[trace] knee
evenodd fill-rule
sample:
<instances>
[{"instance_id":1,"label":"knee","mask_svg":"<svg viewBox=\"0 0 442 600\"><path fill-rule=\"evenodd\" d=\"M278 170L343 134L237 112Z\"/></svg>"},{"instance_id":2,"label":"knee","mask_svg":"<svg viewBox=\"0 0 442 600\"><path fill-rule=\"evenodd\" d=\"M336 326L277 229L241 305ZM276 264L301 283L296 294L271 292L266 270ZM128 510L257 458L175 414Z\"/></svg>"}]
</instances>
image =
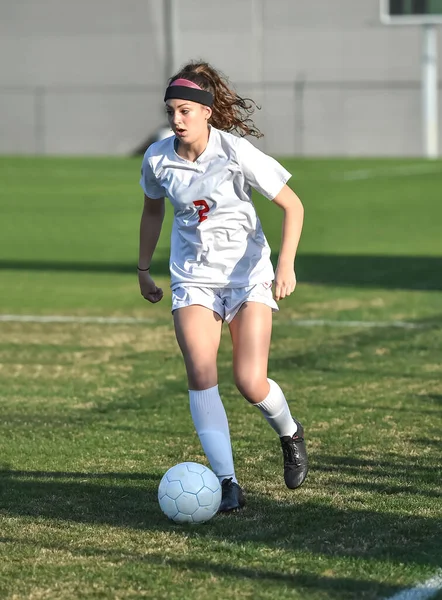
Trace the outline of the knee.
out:
<instances>
[{"instance_id":1,"label":"knee","mask_svg":"<svg viewBox=\"0 0 442 600\"><path fill-rule=\"evenodd\" d=\"M196 390L204 390L208 389L217 385L217 372L216 367L200 366L193 365L187 372L189 389Z\"/></svg>"},{"instance_id":2,"label":"knee","mask_svg":"<svg viewBox=\"0 0 442 600\"><path fill-rule=\"evenodd\" d=\"M238 390L247 401L253 404L263 401L267 396L269 392L269 384L266 375L252 372L234 373L235 384Z\"/></svg>"}]
</instances>

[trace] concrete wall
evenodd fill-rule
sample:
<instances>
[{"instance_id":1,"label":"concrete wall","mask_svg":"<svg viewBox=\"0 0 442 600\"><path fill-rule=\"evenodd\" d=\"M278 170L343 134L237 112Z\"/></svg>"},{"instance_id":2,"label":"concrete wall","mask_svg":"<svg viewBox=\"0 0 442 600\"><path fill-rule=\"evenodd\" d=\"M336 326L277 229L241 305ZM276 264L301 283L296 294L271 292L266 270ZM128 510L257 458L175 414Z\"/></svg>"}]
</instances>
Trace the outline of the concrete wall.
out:
<instances>
[{"instance_id":1,"label":"concrete wall","mask_svg":"<svg viewBox=\"0 0 442 600\"><path fill-rule=\"evenodd\" d=\"M266 136L259 144L266 152L281 155L393 155L414 156L422 154L420 91L421 30L417 27L386 27L379 22L379 0L179 0L179 65L191 58L204 58L228 74L240 93L254 98L263 106L255 120ZM128 154L164 121L162 98L166 76L166 50L163 0L0 0L0 153L87 154ZM442 79L442 60L438 70ZM442 25L438 32L440 46Z\"/></svg>"}]
</instances>

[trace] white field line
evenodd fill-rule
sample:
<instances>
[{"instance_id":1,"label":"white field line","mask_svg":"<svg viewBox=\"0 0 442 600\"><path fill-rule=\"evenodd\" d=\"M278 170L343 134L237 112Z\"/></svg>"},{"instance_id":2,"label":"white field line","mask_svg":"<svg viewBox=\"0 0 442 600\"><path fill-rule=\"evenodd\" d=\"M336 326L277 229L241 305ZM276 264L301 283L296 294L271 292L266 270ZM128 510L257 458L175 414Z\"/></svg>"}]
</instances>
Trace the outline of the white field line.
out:
<instances>
[{"instance_id":1,"label":"white field line","mask_svg":"<svg viewBox=\"0 0 442 600\"><path fill-rule=\"evenodd\" d=\"M24 315L0 314L0 322L18 322L41 323L61 323L86 324L90 323L95 324L151 324L157 322L153 319L144 319L128 317L110 317L88 316L83 317L77 316L68 316L46 315L42 316L36 315Z\"/></svg>"},{"instance_id":2,"label":"white field line","mask_svg":"<svg viewBox=\"0 0 442 600\"><path fill-rule=\"evenodd\" d=\"M392 327L406 329L422 329L430 327L432 326L429 324L422 324L403 321L365 321L314 319L305 320L303 319L294 319L286 321L274 321L273 325L289 325L305 327L310 327L325 326L329 327L378 328Z\"/></svg>"},{"instance_id":3,"label":"white field line","mask_svg":"<svg viewBox=\"0 0 442 600\"><path fill-rule=\"evenodd\" d=\"M442 167L438 164L428 164L416 163L418 164L403 165L399 165L388 167L383 167L368 169L358 169L346 171L340 173L336 173L330 177L334 180L352 181L364 180L381 177L399 177L426 174L442 173Z\"/></svg>"},{"instance_id":4,"label":"white field line","mask_svg":"<svg viewBox=\"0 0 442 600\"><path fill-rule=\"evenodd\" d=\"M405 590L403 590L387 600L427 600L431 598L442 589L442 573L437 575L436 575L425 582L416 586L416 587Z\"/></svg>"},{"instance_id":5,"label":"white field line","mask_svg":"<svg viewBox=\"0 0 442 600\"><path fill-rule=\"evenodd\" d=\"M115 325L124 324L155 324L157 320L146 318L124 317L76 316L40 315L26 315L0 314L0 322L43 323L103 324ZM425 329L431 327L431 323L423 324L415 323L404 321L364 321L342 320L312 319L290 319L292 320L275 321L274 325L306 327L324 327L382 328L391 327L405 329Z\"/></svg>"}]
</instances>

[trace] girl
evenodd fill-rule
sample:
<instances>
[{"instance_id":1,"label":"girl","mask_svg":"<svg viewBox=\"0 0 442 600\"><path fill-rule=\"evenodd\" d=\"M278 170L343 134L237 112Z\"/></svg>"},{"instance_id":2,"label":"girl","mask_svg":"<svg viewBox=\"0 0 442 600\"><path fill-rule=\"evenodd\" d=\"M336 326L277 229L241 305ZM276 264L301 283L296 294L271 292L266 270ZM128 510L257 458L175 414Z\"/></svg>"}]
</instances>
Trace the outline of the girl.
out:
<instances>
[{"instance_id":1,"label":"girl","mask_svg":"<svg viewBox=\"0 0 442 600\"><path fill-rule=\"evenodd\" d=\"M297 488L304 482L308 469L303 427L291 414L285 396L277 383L266 377L272 325L272 311L279 310L276 302L292 294L296 284L294 261L303 223L303 207L298 197L286 184L291 175L277 162L257 149L242 137L234 136L231 132L258 137L262 135L250 119L254 105L237 95L226 78L205 62L191 62L169 80L164 99L169 123L175 135L150 145L143 158L140 183L144 191L144 207L141 219L138 274L141 293L146 300L156 303L162 299L163 291L157 287L150 273L150 265L161 231L167 195L174 208L170 261L172 308L176 337L183 356L187 373L191 415L203 449L222 486L221 513L243 508L245 501L244 494L236 479L227 418L218 390L217 357L223 320L228 323L233 346L233 369L236 386L247 401L258 408L279 436L283 453L285 483L291 489ZM281 248L275 275L270 260L270 250L251 199L253 187L284 211ZM274 279L274 299L271 291Z\"/></svg>"}]
</instances>

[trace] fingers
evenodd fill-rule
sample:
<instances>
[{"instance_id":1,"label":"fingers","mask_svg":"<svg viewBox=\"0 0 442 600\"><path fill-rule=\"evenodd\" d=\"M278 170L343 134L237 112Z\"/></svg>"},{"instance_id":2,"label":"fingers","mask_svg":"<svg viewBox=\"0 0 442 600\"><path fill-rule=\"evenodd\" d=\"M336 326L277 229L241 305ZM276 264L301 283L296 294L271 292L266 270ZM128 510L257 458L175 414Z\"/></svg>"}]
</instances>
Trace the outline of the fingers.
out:
<instances>
[{"instance_id":1,"label":"fingers","mask_svg":"<svg viewBox=\"0 0 442 600\"><path fill-rule=\"evenodd\" d=\"M282 287L278 282L275 282L275 291L274 296L276 301L278 301L281 299Z\"/></svg>"},{"instance_id":2,"label":"fingers","mask_svg":"<svg viewBox=\"0 0 442 600\"><path fill-rule=\"evenodd\" d=\"M288 283L284 282L279 282L277 279L275 282L275 288L274 297L276 301L278 301L287 297L293 293L295 289L296 285L296 280Z\"/></svg>"},{"instance_id":3,"label":"fingers","mask_svg":"<svg viewBox=\"0 0 442 600\"><path fill-rule=\"evenodd\" d=\"M162 289L160 288L155 288L155 291L146 293L142 293L143 297L150 302L153 303L159 302L163 297L164 294Z\"/></svg>"},{"instance_id":4,"label":"fingers","mask_svg":"<svg viewBox=\"0 0 442 600\"><path fill-rule=\"evenodd\" d=\"M164 294L162 289L157 287L154 282L149 272L142 272L138 271L138 278L140 287L140 291L143 298L152 303L158 302L162 299Z\"/></svg>"}]
</instances>

